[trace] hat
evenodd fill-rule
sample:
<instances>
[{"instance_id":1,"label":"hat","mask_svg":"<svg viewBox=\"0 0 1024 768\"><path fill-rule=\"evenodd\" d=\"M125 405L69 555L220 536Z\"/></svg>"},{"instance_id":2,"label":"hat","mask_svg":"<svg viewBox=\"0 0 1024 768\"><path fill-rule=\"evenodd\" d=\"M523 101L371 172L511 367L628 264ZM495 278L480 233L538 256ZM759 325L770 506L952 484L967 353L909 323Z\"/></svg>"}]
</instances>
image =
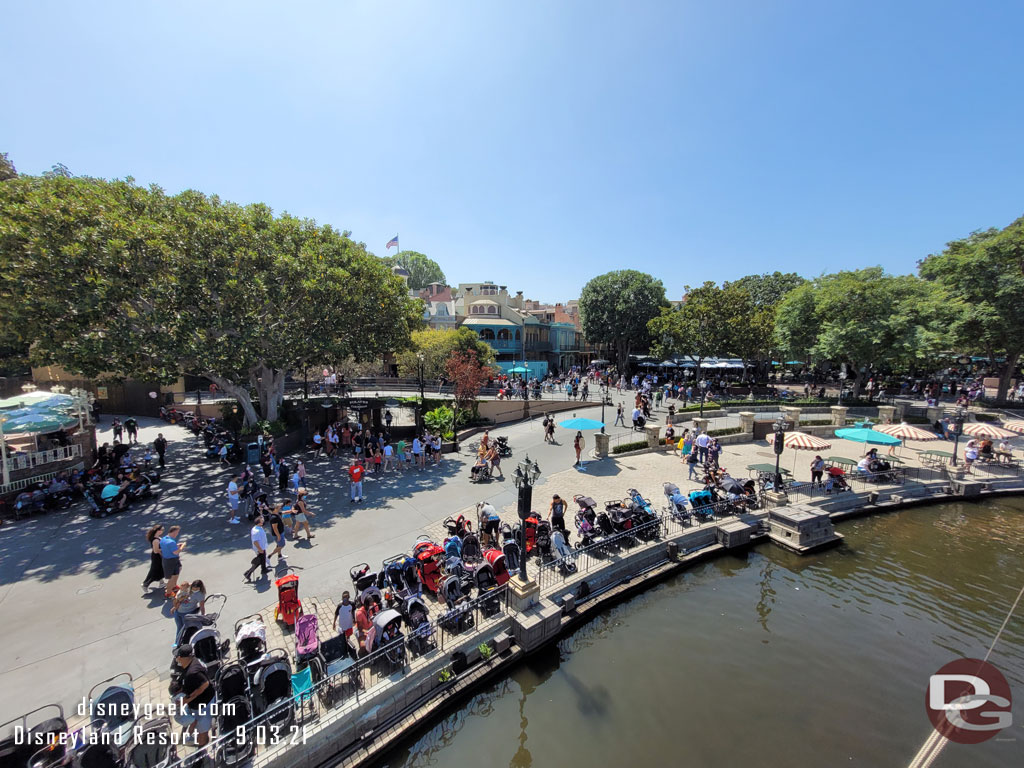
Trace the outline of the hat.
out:
<instances>
[{"instance_id":1,"label":"hat","mask_svg":"<svg viewBox=\"0 0 1024 768\"><path fill-rule=\"evenodd\" d=\"M176 648L175 656L179 658L191 658L194 654L193 646L189 643L183 643Z\"/></svg>"}]
</instances>

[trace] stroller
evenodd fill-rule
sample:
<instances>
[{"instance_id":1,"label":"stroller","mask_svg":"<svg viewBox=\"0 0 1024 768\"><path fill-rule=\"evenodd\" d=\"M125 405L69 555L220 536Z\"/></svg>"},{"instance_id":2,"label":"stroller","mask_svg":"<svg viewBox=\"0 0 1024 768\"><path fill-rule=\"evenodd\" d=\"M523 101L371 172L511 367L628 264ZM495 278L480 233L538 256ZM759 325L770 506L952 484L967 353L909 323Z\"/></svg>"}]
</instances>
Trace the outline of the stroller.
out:
<instances>
[{"instance_id":1,"label":"stroller","mask_svg":"<svg viewBox=\"0 0 1024 768\"><path fill-rule=\"evenodd\" d=\"M283 621L287 627L294 627L297 618L302 615L303 611L301 602L298 596L299 592L299 577L294 574L289 574L276 580L275 585L278 591L278 604L275 609L275 620Z\"/></svg>"},{"instance_id":2,"label":"stroller","mask_svg":"<svg viewBox=\"0 0 1024 768\"><path fill-rule=\"evenodd\" d=\"M643 430L645 426L646 422L646 418L642 415L641 415L633 419L633 423L632 430Z\"/></svg>"},{"instance_id":3,"label":"stroller","mask_svg":"<svg viewBox=\"0 0 1024 768\"><path fill-rule=\"evenodd\" d=\"M484 559L492 568L498 586L502 586L507 583L510 577L510 573L507 564L507 559L505 554L501 550L492 548L484 551L483 555Z\"/></svg>"},{"instance_id":4,"label":"stroller","mask_svg":"<svg viewBox=\"0 0 1024 768\"><path fill-rule=\"evenodd\" d=\"M383 562L382 567L388 592L388 605L402 603L407 597L419 593L421 585L416 574L416 565L414 560L406 555L399 555Z\"/></svg>"},{"instance_id":5,"label":"stroller","mask_svg":"<svg viewBox=\"0 0 1024 768\"><path fill-rule=\"evenodd\" d=\"M260 615L254 614L239 620L234 626L235 634L235 642L238 661L249 670L265 656L267 648L266 643L266 627Z\"/></svg>"},{"instance_id":6,"label":"stroller","mask_svg":"<svg viewBox=\"0 0 1024 768\"><path fill-rule=\"evenodd\" d=\"M370 654L383 650L380 662L389 666L393 670L404 666L406 657L404 639L401 629L403 620L402 614L397 609L388 609L381 612L374 617L367 639L367 648Z\"/></svg>"},{"instance_id":7,"label":"stroller","mask_svg":"<svg viewBox=\"0 0 1024 768\"><path fill-rule=\"evenodd\" d=\"M500 612L500 599L498 595L488 594L498 589L498 583L492 567L489 563L484 562L475 570L474 577L478 592L478 597L482 598L480 605L485 617L490 617Z\"/></svg>"},{"instance_id":8,"label":"stroller","mask_svg":"<svg viewBox=\"0 0 1024 768\"><path fill-rule=\"evenodd\" d=\"M552 531L550 522L541 520L537 523L535 535L535 543L537 552L542 563L547 562L551 559L552 551L552 545L551 541Z\"/></svg>"},{"instance_id":9,"label":"stroller","mask_svg":"<svg viewBox=\"0 0 1024 768\"><path fill-rule=\"evenodd\" d=\"M592 510L584 510L580 509L575 516L575 522L577 533L580 538L580 548L587 548L596 544L599 538L599 530L595 527L596 516Z\"/></svg>"},{"instance_id":10,"label":"stroller","mask_svg":"<svg viewBox=\"0 0 1024 768\"><path fill-rule=\"evenodd\" d=\"M417 575L419 580L427 590L437 594L442 573L440 562L444 555L444 549L422 535L413 548L413 557L416 562Z\"/></svg>"},{"instance_id":11,"label":"stroller","mask_svg":"<svg viewBox=\"0 0 1024 768\"><path fill-rule=\"evenodd\" d=\"M633 524L638 537L645 541L652 541L660 537L660 526L656 522L658 518L652 508L650 501L644 498L638 490L629 488L629 499L632 506Z\"/></svg>"},{"instance_id":12,"label":"stroller","mask_svg":"<svg viewBox=\"0 0 1024 768\"><path fill-rule=\"evenodd\" d=\"M483 551L479 540L475 533L471 531L467 531L463 537L462 542L462 560L468 567L472 567L479 563L483 560Z\"/></svg>"},{"instance_id":13,"label":"stroller","mask_svg":"<svg viewBox=\"0 0 1024 768\"><path fill-rule=\"evenodd\" d=\"M222 640L219 631L215 625L211 623L199 626L191 634L188 640L181 641L191 643L193 647L195 656L205 665L211 677L215 675L229 655L230 640L226 639ZM182 632L184 637L187 623Z\"/></svg>"},{"instance_id":14,"label":"stroller","mask_svg":"<svg viewBox=\"0 0 1024 768\"><path fill-rule=\"evenodd\" d=\"M410 630L407 642L410 652L416 656L422 655L436 647L435 632L429 620L428 608L419 595L413 595L406 599L401 609L407 626Z\"/></svg>"},{"instance_id":15,"label":"stroller","mask_svg":"<svg viewBox=\"0 0 1024 768\"><path fill-rule=\"evenodd\" d=\"M132 675L126 671L94 685L89 693L90 724L94 732L99 733L106 742L120 749L124 749L131 738L135 715L134 709L135 697ZM97 692L102 686L106 686L97 697Z\"/></svg>"},{"instance_id":16,"label":"stroller","mask_svg":"<svg viewBox=\"0 0 1024 768\"><path fill-rule=\"evenodd\" d=\"M445 603L447 610L438 618L438 624L449 632L455 634L472 627L475 623L472 611L466 599L468 595L464 592L462 582L458 576L452 575L446 578L441 587L440 594Z\"/></svg>"},{"instance_id":17,"label":"stroller","mask_svg":"<svg viewBox=\"0 0 1024 768\"><path fill-rule=\"evenodd\" d=\"M505 559L505 564L509 573L515 572L519 570L522 553L519 545L511 531L511 528L508 528L507 536L503 531L503 542L501 551Z\"/></svg>"},{"instance_id":18,"label":"stroller","mask_svg":"<svg viewBox=\"0 0 1024 768\"><path fill-rule=\"evenodd\" d=\"M687 498L681 491L677 485L669 482L663 483L663 491L668 503L665 511L671 515L674 519L682 525L686 525L692 522L692 512L687 509Z\"/></svg>"},{"instance_id":19,"label":"stroller","mask_svg":"<svg viewBox=\"0 0 1024 768\"><path fill-rule=\"evenodd\" d=\"M461 559L463 546L462 538L458 536L452 536L444 540L444 555L446 559L456 558Z\"/></svg>"},{"instance_id":20,"label":"stroller","mask_svg":"<svg viewBox=\"0 0 1024 768\"><path fill-rule=\"evenodd\" d=\"M256 671L252 678L252 687L256 716L262 716L262 724L270 728L277 727L280 732L287 732L292 725L295 717L292 694L292 668L287 652L282 649L275 649L268 652L256 665Z\"/></svg>"},{"instance_id":21,"label":"stroller","mask_svg":"<svg viewBox=\"0 0 1024 768\"><path fill-rule=\"evenodd\" d=\"M468 528L465 516L460 514L457 518L450 517L446 518L443 522L449 537L457 537L461 538L466 532Z\"/></svg>"},{"instance_id":22,"label":"stroller","mask_svg":"<svg viewBox=\"0 0 1024 768\"><path fill-rule=\"evenodd\" d=\"M356 653L344 636L336 636L324 641L321 646L322 658L325 665L325 682L321 684L320 689L325 706L330 707L341 701L345 693L355 691L361 687L359 672L353 670L355 663ZM343 674L347 669L348 673L343 680Z\"/></svg>"},{"instance_id":23,"label":"stroller","mask_svg":"<svg viewBox=\"0 0 1024 768\"><path fill-rule=\"evenodd\" d=\"M536 545L537 526L540 521L535 513L531 513L524 521L526 555L531 554Z\"/></svg>"},{"instance_id":24,"label":"stroller","mask_svg":"<svg viewBox=\"0 0 1024 768\"><path fill-rule=\"evenodd\" d=\"M715 509L713 505L714 501L713 495L709 489L706 488L701 490L693 491L689 494L689 501L694 515L702 521L710 520L714 519Z\"/></svg>"},{"instance_id":25,"label":"stroller","mask_svg":"<svg viewBox=\"0 0 1024 768\"><path fill-rule=\"evenodd\" d=\"M0 741L0 764L5 768L53 768L67 763L68 751L66 740L68 726L62 706L56 704L49 704L31 711L0 726L0 732L7 733ZM110 745L103 745L108 752L112 752ZM7 734L8 726L12 726L11 731Z\"/></svg>"},{"instance_id":26,"label":"stroller","mask_svg":"<svg viewBox=\"0 0 1024 768\"><path fill-rule=\"evenodd\" d=\"M253 710L247 670L238 661L223 665L215 680L218 708L218 726L221 738L217 741L216 761L223 766L231 766L247 762L255 753L255 741L252 736L252 724ZM234 733L235 739L227 738Z\"/></svg>"},{"instance_id":27,"label":"stroller","mask_svg":"<svg viewBox=\"0 0 1024 768\"><path fill-rule=\"evenodd\" d=\"M568 575L577 572L577 566L572 551L568 545L561 530L555 529L552 533L551 538L552 546L557 557L558 566L563 575Z\"/></svg>"},{"instance_id":28,"label":"stroller","mask_svg":"<svg viewBox=\"0 0 1024 768\"><path fill-rule=\"evenodd\" d=\"M146 721L144 716L139 718L133 723L133 745L128 752L126 764L128 768L164 768L177 761L177 750L171 736L171 722L169 717L161 716Z\"/></svg>"},{"instance_id":29,"label":"stroller","mask_svg":"<svg viewBox=\"0 0 1024 768\"><path fill-rule=\"evenodd\" d=\"M632 505L619 500L613 500L605 503L605 511L611 522L613 527L613 533L617 534L629 532L633 527Z\"/></svg>"},{"instance_id":30,"label":"stroller","mask_svg":"<svg viewBox=\"0 0 1024 768\"><path fill-rule=\"evenodd\" d=\"M316 614L306 614L297 618L295 626L295 652L297 664L301 666L309 663L311 659L319 655L320 649L320 644L318 636L318 619Z\"/></svg>"},{"instance_id":31,"label":"stroller","mask_svg":"<svg viewBox=\"0 0 1024 768\"><path fill-rule=\"evenodd\" d=\"M843 469L839 467L830 467L827 471L828 476L825 485L825 493L828 494L850 490L852 490L845 478L845 473Z\"/></svg>"}]
</instances>

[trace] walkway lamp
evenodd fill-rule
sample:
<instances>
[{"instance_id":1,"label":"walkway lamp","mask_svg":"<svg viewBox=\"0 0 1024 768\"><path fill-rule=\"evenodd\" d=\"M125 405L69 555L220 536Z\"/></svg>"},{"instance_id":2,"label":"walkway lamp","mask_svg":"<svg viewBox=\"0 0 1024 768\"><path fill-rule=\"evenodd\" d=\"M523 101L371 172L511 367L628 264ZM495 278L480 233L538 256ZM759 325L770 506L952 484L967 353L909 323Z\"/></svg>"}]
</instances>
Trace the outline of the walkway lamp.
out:
<instances>
[{"instance_id":1,"label":"walkway lamp","mask_svg":"<svg viewBox=\"0 0 1024 768\"><path fill-rule=\"evenodd\" d=\"M519 530L520 561L519 576L522 582L526 583L528 579L526 569L526 542L525 521L531 515L532 497L532 490L541 473L536 461L531 462L527 454L523 461L518 464L513 475L513 480L518 492L518 503L517 510L520 521Z\"/></svg>"},{"instance_id":2,"label":"walkway lamp","mask_svg":"<svg viewBox=\"0 0 1024 768\"><path fill-rule=\"evenodd\" d=\"M786 432L786 425L781 415L773 425L774 437L773 447L776 456L773 489L776 493L780 493L782 486L782 479L780 469L780 459L784 449L784 440Z\"/></svg>"},{"instance_id":3,"label":"walkway lamp","mask_svg":"<svg viewBox=\"0 0 1024 768\"><path fill-rule=\"evenodd\" d=\"M420 394L420 399L417 411L417 416L416 431L420 432L423 427L424 391L424 370L425 358L422 352L417 352L417 362L418 382Z\"/></svg>"},{"instance_id":4,"label":"walkway lamp","mask_svg":"<svg viewBox=\"0 0 1024 768\"><path fill-rule=\"evenodd\" d=\"M957 458L959 438L962 432L963 425L966 419L967 412L962 406L958 406L955 413L954 424L955 429L954 434L954 447L951 462L953 466L957 466Z\"/></svg>"}]
</instances>

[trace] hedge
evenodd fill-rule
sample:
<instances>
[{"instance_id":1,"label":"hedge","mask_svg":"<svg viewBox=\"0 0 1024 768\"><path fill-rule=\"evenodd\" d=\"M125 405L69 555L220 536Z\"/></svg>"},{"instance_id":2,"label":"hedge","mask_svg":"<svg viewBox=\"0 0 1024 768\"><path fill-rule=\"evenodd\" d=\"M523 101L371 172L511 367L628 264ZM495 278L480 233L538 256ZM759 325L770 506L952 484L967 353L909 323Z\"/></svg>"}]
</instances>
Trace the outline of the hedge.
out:
<instances>
[{"instance_id":1,"label":"hedge","mask_svg":"<svg viewBox=\"0 0 1024 768\"><path fill-rule=\"evenodd\" d=\"M743 431L742 427L735 427L716 430L709 430L708 435L712 437L717 437L738 434Z\"/></svg>"},{"instance_id":2,"label":"hedge","mask_svg":"<svg viewBox=\"0 0 1024 768\"><path fill-rule=\"evenodd\" d=\"M637 441L619 444L612 449L612 453L615 454L625 453L638 450L646 449L648 446L647 440Z\"/></svg>"}]
</instances>

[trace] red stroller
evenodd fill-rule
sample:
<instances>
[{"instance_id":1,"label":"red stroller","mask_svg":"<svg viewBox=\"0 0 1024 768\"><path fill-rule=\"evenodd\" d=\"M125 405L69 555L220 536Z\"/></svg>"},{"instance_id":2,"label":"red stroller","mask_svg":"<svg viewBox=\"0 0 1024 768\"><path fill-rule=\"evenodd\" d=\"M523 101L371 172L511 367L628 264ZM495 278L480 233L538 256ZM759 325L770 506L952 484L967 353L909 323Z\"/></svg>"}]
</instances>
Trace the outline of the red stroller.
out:
<instances>
[{"instance_id":1,"label":"red stroller","mask_svg":"<svg viewBox=\"0 0 1024 768\"><path fill-rule=\"evenodd\" d=\"M825 493L830 494L833 492L839 492L851 489L845 478L845 473L842 468L833 466L828 468L827 473L828 477L825 484Z\"/></svg>"},{"instance_id":2,"label":"red stroller","mask_svg":"<svg viewBox=\"0 0 1024 768\"><path fill-rule=\"evenodd\" d=\"M490 564L498 586L502 586L509 580L510 576L506 562L506 557L502 551L498 549L489 549L484 551L483 556L486 562Z\"/></svg>"},{"instance_id":3,"label":"red stroller","mask_svg":"<svg viewBox=\"0 0 1024 768\"><path fill-rule=\"evenodd\" d=\"M423 585L430 591L437 594L442 576L440 562L444 557L444 551L442 547L431 541L426 536L421 536L419 541L414 546L413 553L419 578Z\"/></svg>"},{"instance_id":4,"label":"red stroller","mask_svg":"<svg viewBox=\"0 0 1024 768\"><path fill-rule=\"evenodd\" d=\"M303 614L302 605L298 595L299 577L292 573L274 581L278 591L278 604L275 610L275 620L281 620L289 627L294 627L297 618Z\"/></svg>"}]
</instances>

